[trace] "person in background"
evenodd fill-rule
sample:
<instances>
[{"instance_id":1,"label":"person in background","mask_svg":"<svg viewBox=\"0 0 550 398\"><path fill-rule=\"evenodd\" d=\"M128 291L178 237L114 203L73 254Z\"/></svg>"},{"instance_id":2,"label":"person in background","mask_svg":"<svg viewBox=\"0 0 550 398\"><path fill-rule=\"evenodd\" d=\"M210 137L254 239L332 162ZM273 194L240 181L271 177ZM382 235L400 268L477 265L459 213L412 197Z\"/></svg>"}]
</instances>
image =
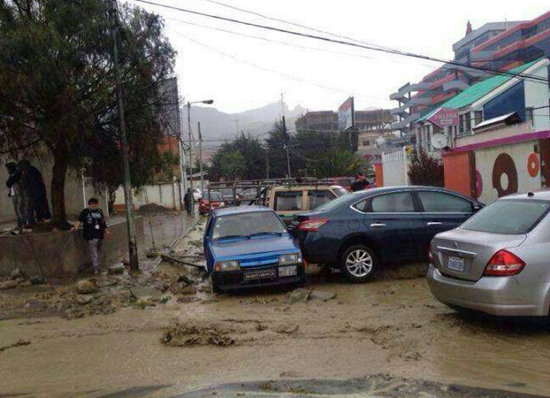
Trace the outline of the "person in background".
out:
<instances>
[{"instance_id":1,"label":"person in background","mask_svg":"<svg viewBox=\"0 0 550 398\"><path fill-rule=\"evenodd\" d=\"M106 236L110 236L110 232L108 229L103 212L99 207L99 201L95 198L90 198L88 202L88 207L81 212L78 221L71 229L74 233L81 225L83 228L83 239L87 242L89 254L91 259L94 274L99 274L100 268L101 249L103 241Z\"/></svg>"},{"instance_id":2,"label":"person in background","mask_svg":"<svg viewBox=\"0 0 550 398\"><path fill-rule=\"evenodd\" d=\"M189 187L188 189L184 196L184 202L187 213L190 215L193 213L193 206L194 208L193 201L194 203L193 193Z\"/></svg>"},{"instance_id":3,"label":"person in background","mask_svg":"<svg viewBox=\"0 0 550 398\"><path fill-rule=\"evenodd\" d=\"M25 195L28 197L27 212L28 217L31 224L36 221L41 222L51 219L51 215L47 198L46 188L44 183L42 175L38 169L30 164L28 160L24 159L19 162L19 168L22 174L22 184L25 191Z\"/></svg>"},{"instance_id":4,"label":"person in background","mask_svg":"<svg viewBox=\"0 0 550 398\"><path fill-rule=\"evenodd\" d=\"M363 173L359 173L355 178L355 181L351 184L351 188L352 192L355 192L363 190L369 187L369 183L366 177Z\"/></svg>"},{"instance_id":5,"label":"person in background","mask_svg":"<svg viewBox=\"0 0 550 398\"><path fill-rule=\"evenodd\" d=\"M16 162L10 162L5 165L8 172L9 176L6 182L6 185L9 190L8 195L12 200L17 221L17 231L22 231L24 227L26 227L28 223L26 210L25 197L25 193L22 184L21 172L18 170Z\"/></svg>"}]
</instances>

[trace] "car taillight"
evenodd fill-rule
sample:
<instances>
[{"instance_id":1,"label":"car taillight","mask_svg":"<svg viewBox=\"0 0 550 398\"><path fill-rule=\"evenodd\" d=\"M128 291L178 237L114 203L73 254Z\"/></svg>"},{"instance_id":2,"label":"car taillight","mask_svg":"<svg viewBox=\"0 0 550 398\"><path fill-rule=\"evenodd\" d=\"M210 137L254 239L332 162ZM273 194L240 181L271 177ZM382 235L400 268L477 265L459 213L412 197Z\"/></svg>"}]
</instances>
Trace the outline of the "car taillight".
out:
<instances>
[{"instance_id":1,"label":"car taillight","mask_svg":"<svg viewBox=\"0 0 550 398\"><path fill-rule=\"evenodd\" d=\"M312 220L307 220L303 221L299 224L297 228L302 231L310 232L314 232L318 231L320 227L328 222L328 220L326 219L310 219Z\"/></svg>"},{"instance_id":2,"label":"car taillight","mask_svg":"<svg viewBox=\"0 0 550 398\"><path fill-rule=\"evenodd\" d=\"M201 199L200 201L200 205L208 205L209 203L209 201L205 199Z\"/></svg>"},{"instance_id":3,"label":"car taillight","mask_svg":"<svg viewBox=\"0 0 550 398\"><path fill-rule=\"evenodd\" d=\"M434 263L434 259L431 248L431 245L429 245L428 254L428 258L430 263L432 264Z\"/></svg>"},{"instance_id":4,"label":"car taillight","mask_svg":"<svg viewBox=\"0 0 550 398\"><path fill-rule=\"evenodd\" d=\"M510 252L506 250L500 250L491 257L485 268L484 275L489 276L508 276L515 275L521 272L524 267L525 267L525 263L517 256Z\"/></svg>"}]
</instances>

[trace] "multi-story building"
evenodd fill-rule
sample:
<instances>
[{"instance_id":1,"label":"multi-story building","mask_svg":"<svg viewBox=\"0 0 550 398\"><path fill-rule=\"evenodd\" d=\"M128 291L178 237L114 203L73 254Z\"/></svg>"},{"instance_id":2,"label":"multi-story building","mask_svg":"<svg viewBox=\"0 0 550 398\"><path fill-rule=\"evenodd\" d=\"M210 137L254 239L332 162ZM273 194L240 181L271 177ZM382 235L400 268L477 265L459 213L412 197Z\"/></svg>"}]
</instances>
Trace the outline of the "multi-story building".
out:
<instances>
[{"instance_id":1,"label":"multi-story building","mask_svg":"<svg viewBox=\"0 0 550 398\"><path fill-rule=\"evenodd\" d=\"M297 131L323 131L334 132L338 131L338 116L337 112L331 111L315 111L313 112L308 112L296 120L295 125ZM384 109L361 111L356 111L354 115L355 122L354 126L359 132L368 131L375 131L388 129L393 120L390 110Z\"/></svg>"},{"instance_id":2,"label":"multi-story building","mask_svg":"<svg viewBox=\"0 0 550 398\"><path fill-rule=\"evenodd\" d=\"M407 83L389 98L398 101L398 107L392 110L392 114L399 116L399 121L392 126L405 134L413 132L415 123L428 113L459 93L478 82L494 75L490 70L504 71L544 57L550 55L550 11L533 20L525 22L503 22L489 23L473 31L469 22L465 37L453 45L453 50L455 55L453 64L445 64L428 75L419 83L413 84ZM473 69L467 66L487 68L488 70Z\"/></svg>"}]
</instances>

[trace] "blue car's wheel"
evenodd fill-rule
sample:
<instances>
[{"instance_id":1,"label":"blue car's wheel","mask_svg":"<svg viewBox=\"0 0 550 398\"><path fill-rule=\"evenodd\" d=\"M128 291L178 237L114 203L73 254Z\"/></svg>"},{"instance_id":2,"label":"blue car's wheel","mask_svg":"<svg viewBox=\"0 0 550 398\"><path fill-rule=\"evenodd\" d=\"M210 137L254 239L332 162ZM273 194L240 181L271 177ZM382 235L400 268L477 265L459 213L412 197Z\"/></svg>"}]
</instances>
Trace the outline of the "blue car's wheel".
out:
<instances>
[{"instance_id":1,"label":"blue car's wheel","mask_svg":"<svg viewBox=\"0 0 550 398\"><path fill-rule=\"evenodd\" d=\"M351 246L344 251L340 259L340 268L348 280L355 283L361 283L366 282L373 273L377 266L377 260L374 251L366 245L358 244Z\"/></svg>"}]
</instances>

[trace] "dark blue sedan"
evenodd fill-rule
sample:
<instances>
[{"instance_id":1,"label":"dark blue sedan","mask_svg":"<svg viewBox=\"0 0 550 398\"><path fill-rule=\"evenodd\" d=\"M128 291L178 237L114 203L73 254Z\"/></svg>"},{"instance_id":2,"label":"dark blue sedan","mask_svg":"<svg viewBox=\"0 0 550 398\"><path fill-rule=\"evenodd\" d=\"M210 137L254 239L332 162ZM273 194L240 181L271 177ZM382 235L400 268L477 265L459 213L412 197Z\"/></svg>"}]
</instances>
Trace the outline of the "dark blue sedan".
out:
<instances>
[{"instance_id":1,"label":"dark blue sedan","mask_svg":"<svg viewBox=\"0 0 550 398\"><path fill-rule=\"evenodd\" d=\"M456 228L483 206L476 201L452 191L441 188L415 186L413 187L394 187L370 189L343 196L321 206L314 211L295 216L293 224L293 233L298 239L305 259L308 263L337 265L351 282L365 282L381 264L408 261L427 260L430 241L437 233Z\"/></svg>"},{"instance_id":2,"label":"dark blue sedan","mask_svg":"<svg viewBox=\"0 0 550 398\"><path fill-rule=\"evenodd\" d=\"M288 232L283 222L273 210L262 206L240 206L215 210L207 223L204 238L204 248L208 272L210 272L214 291L239 289L247 287L280 285L301 283L304 279L304 271L301 252L295 240Z\"/></svg>"}]
</instances>

